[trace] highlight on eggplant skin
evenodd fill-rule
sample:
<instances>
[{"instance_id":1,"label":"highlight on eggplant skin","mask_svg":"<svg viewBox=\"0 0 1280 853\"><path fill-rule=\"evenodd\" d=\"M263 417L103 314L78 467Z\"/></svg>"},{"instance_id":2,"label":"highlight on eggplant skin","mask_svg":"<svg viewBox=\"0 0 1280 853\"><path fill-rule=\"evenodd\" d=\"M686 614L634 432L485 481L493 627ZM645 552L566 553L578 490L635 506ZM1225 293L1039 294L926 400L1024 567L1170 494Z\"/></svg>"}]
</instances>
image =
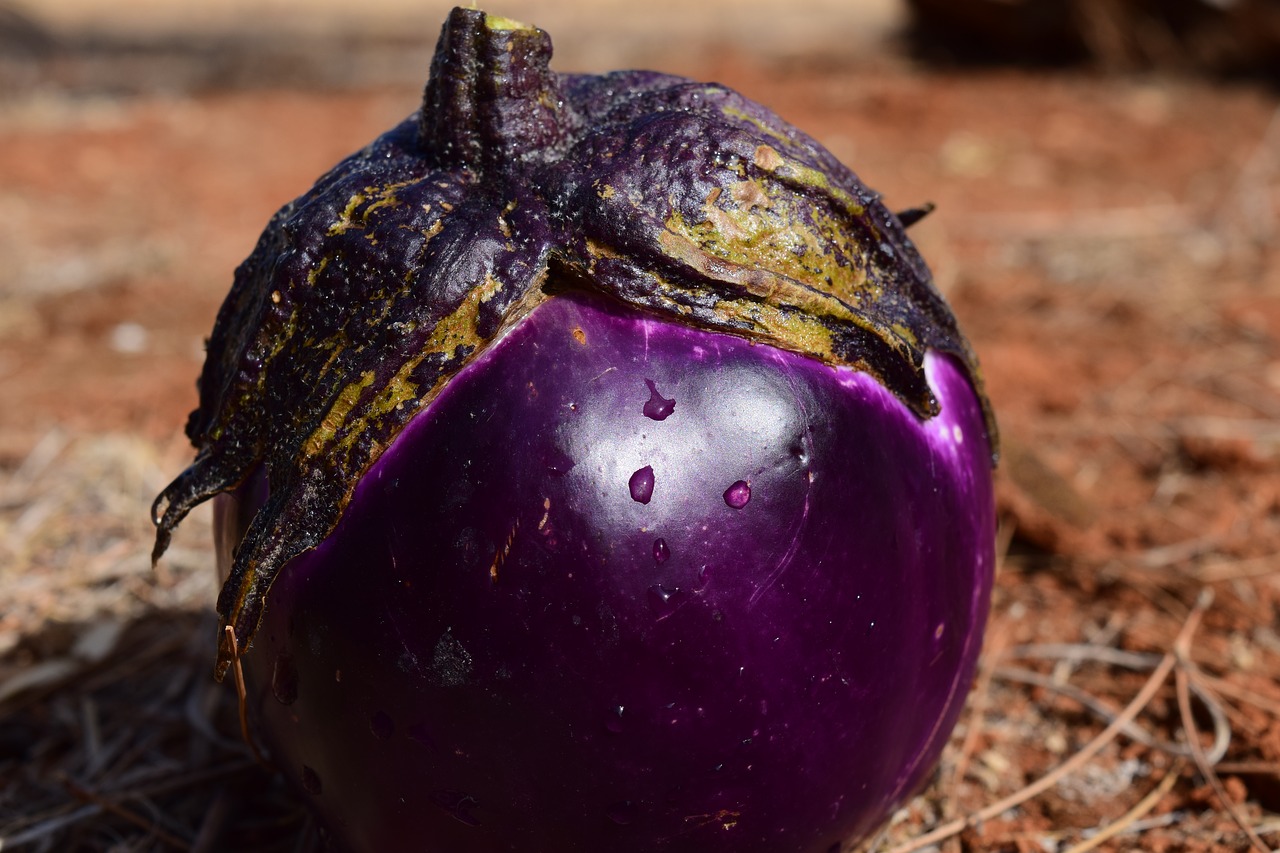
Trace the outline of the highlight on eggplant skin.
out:
<instances>
[{"instance_id":1,"label":"highlight on eggplant skin","mask_svg":"<svg viewBox=\"0 0 1280 853\"><path fill-rule=\"evenodd\" d=\"M959 713L980 645L994 565L991 478L997 435L974 355L904 230L924 209L895 214L817 142L729 88L639 70L590 76L554 74L545 32L472 9L454 9L443 27L420 111L332 170L271 220L218 313L188 430L197 458L156 500L157 559L185 514L213 496L223 578L216 677L243 662L258 736L340 841L353 849L528 850L816 851L871 831L926 778ZM441 839L425 849L405 837Z\"/></svg>"}]
</instances>

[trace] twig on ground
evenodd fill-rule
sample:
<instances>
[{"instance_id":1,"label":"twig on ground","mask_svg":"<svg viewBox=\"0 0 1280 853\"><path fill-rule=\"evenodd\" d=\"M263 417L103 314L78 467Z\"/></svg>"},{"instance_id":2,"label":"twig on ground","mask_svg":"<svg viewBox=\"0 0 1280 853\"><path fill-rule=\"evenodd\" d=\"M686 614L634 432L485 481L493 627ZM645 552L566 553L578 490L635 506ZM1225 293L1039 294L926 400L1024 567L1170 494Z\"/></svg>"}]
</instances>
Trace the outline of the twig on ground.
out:
<instances>
[{"instance_id":1,"label":"twig on ground","mask_svg":"<svg viewBox=\"0 0 1280 853\"><path fill-rule=\"evenodd\" d=\"M1260 557L1238 560L1227 560L1215 561L1199 567L1195 572L1196 579L1204 583L1209 583L1256 577L1280 573L1280 555L1273 554Z\"/></svg>"},{"instance_id":2,"label":"twig on ground","mask_svg":"<svg viewBox=\"0 0 1280 853\"><path fill-rule=\"evenodd\" d=\"M1217 764L1215 768L1219 773L1234 774L1251 774L1280 776L1280 762L1266 761L1224 761Z\"/></svg>"},{"instance_id":3,"label":"twig on ground","mask_svg":"<svg viewBox=\"0 0 1280 853\"><path fill-rule=\"evenodd\" d=\"M1087 839L1069 848L1065 853L1085 853L1096 848L1106 841L1134 827L1137 822L1154 808L1175 784L1185 766L1185 762L1180 760L1166 772L1158 785L1132 808L1119 818L1098 831Z\"/></svg>"},{"instance_id":4,"label":"twig on ground","mask_svg":"<svg viewBox=\"0 0 1280 853\"><path fill-rule=\"evenodd\" d=\"M1280 147L1280 106L1274 110L1270 121L1261 138L1238 172L1234 186L1224 208L1237 207L1244 220L1253 240L1260 244L1270 241L1275 232L1276 211L1269 191L1270 181L1277 171L1277 151ZM1227 209L1218 212L1219 221L1230 218ZM1223 230L1230 228L1231 222L1221 222L1218 229Z\"/></svg>"},{"instance_id":5,"label":"twig on ground","mask_svg":"<svg viewBox=\"0 0 1280 853\"><path fill-rule=\"evenodd\" d=\"M181 775L171 775L143 786L139 786L129 793L137 796L152 797L170 793L219 780L229 780L249 770L255 765L246 759L228 762Z\"/></svg>"},{"instance_id":6,"label":"twig on ground","mask_svg":"<svg viewBox=\"0 0 1280 853\"><path fill-rule=\"evenodd\" d=\"M1099 646L1108 647L1120 633L1127 619L1125 614L1118 612L1113 612L1108 618L1106 624L1095 630L1090 630L1089 635L1086 639L1089 644ZM1053 670L1053 677L1059 681L1066 681L1076 669L1080 662L1068 659L1057 661Z\"/></svg>"},{"instance_id":7,"label":"twig on ground","mask_svg":"<svg viewBox=\"0 0 1280 853\"><path fill-rule=\"evenodd\" d=\"M112 800L104 797L80 785L69 777L63 777L63 784L74 797L137 826L144 829L151 835L172 847L185 851L190 850L190 845L186 840L179 838L160 826L154 821L140 815Z\"/></svg>"},{"instance_id":8,"label":"twig on ground","mask_svg":"<svg viewBox=\"0 0 1280 853\"><path fill-rule=\"evenodd\" d=\"M1163 656L1156 668L1137 695L1106 729L1066 761L1036 781L1016 792L962 819L952 821L893 849L892 853L909 853L942 841L1025 802L1056 785L1060 780L1086 764L1121 732L1149 703L1168 678L1178 662L1177 654L1172 651ZM1175 641L1174 648L1189 647L1190 638L1198 627L1202 617L1212 600L1211 590L1206 590L1199 597L1187 616Z\"/></svg>"},{"instance_id":9,"label":"twig on ground","mask_svg":"<svg viewBox=\"0 0 1280 853\"><path fill-rule=\"evenodd\" d=\"M1271 853L1271 849L1256 833L1248 823L1226 791L1199 741L1199 732L1191 707L1190 679L1196 668L1190 657L1191 637L1180 635L1172 648L1178 662L1175 674L1175 682L1179 709L1188 743L1191 748L1193 758L1201 774L1209 783L1222 807L1242 830L1252 846L1261 853ZM1202 594L1202 600L1208 596Z\"/></svg>"},{"instance_id":10,"label":"twig on ground","mask_svg":"<svg viewBox=\"0 0 1280 853\"><path fill-rule=\"evenodd\" d=\"M1162 656L1158 654L1134 652L1093 644L1052 643L1054 644L1033 644L1014 647L1005 652L1005 658L1053 658L1104 663L1136 670L1148 670L1159 663Z\"/></svg>"},{"instance_id":11,"label":"twig on ground","mask_svg":"<svg viewBox=\"0 0 1280 853\"><path fill-rule=\"evenodd\" d=\"M0 850L20 847L45 841L55 834L99 814L104 810L96 804L85 806L69 813L52 816L35 824L35 825L8 836L0 835Z\"/></svg>"},{"instance_id":12,"label":"twig on ground","mask_svg":"<svg viewBox=\"0 0 1280 853\"><path fill-rule=\"evenodd\" d=\"M191 853L210 853L214 851L224 829L231 810L231 799L227 785L222 785L218 790L205 814L196 837L191 846Z\"/></svg>"},{"instance_id":13,"label":"twig on ground","mask_svg":"<svg viewBox=\"0 0 1280 853\"><path fill-rule=\"evenodd\" d=\"M1113 721L1118 713L1107 706L1099 699L1086 691L1067 682L1061 682L1037 672L1018 668L1002 667L995 670L995 676L1003 680L1039 687L1059 694L1079 704L1106 723ZM1133 722L1122 728L1121 734L1138 743L1183 758L1190 757L1190 748L1158 739ZM1216 738L1211 756L1224 756L1230 740L1230 731L1227 727L1225 734Z\"/></svg>"},{"instance_id":14,"label":"twig on ground","mask_svg":"<svg viewBox=\"0 0 1280 853\"><path fill-rule=\"evenodd\" d=\"M57 427L53 427L45 432L41 438L33 445L22 461L5 482L4 498L0 500L0 507L19 506L26 495L26 491L49 467L69 444L70 440L65 431Z\"/></svg>"},{"instance_id":15,"label":"twig on ground","mask_svg":"<svg viewBox=\"0 0 1280 853\"><path fill-rule=\"evenodd\" d=\"M1221 545L1222 538L1221 534L1208 534L1150 549L1143 553L1139 561L1143 567L1150 569L1158 569L1184 562L1212 551Z\"/></svg>"},{"instance_id":16,"label":"twig on ground","mask_svg":"<svg viewBox=\"0 0 1280 853\"><path fill-rule=\"evenodd\" d=\"M997 623L990 636L987 653L983 657L973 692L974 703L968 714L968 726L951 775L950 793L944 805L942 814L944 818L950 818L955 814L957 793L966 775L980 735L983 729L985 716L991 699L990 688L995 662L1000 659L1007 636L1006 623Z\"/></svg>"}]
</instances>

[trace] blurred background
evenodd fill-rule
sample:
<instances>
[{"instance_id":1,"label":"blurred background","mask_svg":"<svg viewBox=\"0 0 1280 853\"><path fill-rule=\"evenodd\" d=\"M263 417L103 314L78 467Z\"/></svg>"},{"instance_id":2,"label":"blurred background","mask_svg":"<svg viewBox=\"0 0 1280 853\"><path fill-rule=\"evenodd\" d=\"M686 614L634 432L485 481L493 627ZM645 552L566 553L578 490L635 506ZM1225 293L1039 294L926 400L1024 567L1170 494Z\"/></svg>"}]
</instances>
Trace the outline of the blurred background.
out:
<instances>
[{"instance_id":1,"label":"blurred background","mask_svg":"<svg viewBox=\"0 0 1280 853\"><path fill-rule=\"evenodd\" d=\"M983 678L941 770L941 783L901 813L883 849L1006 794L1063 760L1130 699L1142 675L1111 664L1010 659L1047 643L1156 654L1168 648L1201 589L1216 593L1196 644L1196 661L1223 701L1198 705L1199 723L1230 742L1216 757L1225 788L1139 739L1111 745L1081 775L1018 811L967 829L949 850L1072 849L1133 810L1163 773L1177 782L1101 849L1231 850L1280 844L1280 583L1280 277L1275 264L1280 147L1280 5L1271 0L742 0L595 0L505 0L487 9L549 30L562 72L646 67L729 84L818 138L898 210L934 201L938 210L911 230L979 354L1004 435L999 481L1003 563ZM194 514L157 570L150 568L149 501L192 457L181 434L216 308L269 216L333 164L415 110L440 24L452 4L427 0L229 0L201 5L178 0L0 0L0 848L53 850L308 849L316 829L238 744L233 695L211 683L213 575L207 511ZM1170 694L1147 709L1152 743L1193 739Z\"/></svg>"}]
</instances>

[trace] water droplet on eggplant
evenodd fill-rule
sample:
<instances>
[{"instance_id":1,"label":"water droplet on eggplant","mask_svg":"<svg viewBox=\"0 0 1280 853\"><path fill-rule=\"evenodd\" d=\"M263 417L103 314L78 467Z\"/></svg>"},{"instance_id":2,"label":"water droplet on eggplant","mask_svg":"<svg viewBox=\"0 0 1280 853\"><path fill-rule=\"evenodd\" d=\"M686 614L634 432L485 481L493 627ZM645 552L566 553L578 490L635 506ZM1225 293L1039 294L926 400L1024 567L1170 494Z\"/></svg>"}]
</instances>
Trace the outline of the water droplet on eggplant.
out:
<instances>
[{"instance_id":1,"label":"water droplet on eggplant","mask_svg":"<svg viewBox=\"0 0 1280 853\"><path fill-rule=\"evenodd\" d=\"M744 480L739 480L732 484L724 493L723 497L726 504L730 507L736 509L740 509L746 506L749 502L751 498L751 488L748 482Z\"/></svg>"},{"instance_id":2,"label":"water droplet on eggplant","mask_svg":"<svg viewBox=\"0 0 1280 853\"><path fill-rule=\"evenodd\" d=\"M650 466L645 466L632 473L628 485L631 497L634 501L644 504L648 504L652 497L655 485L654 469Z\"/></svg>"},{"instance_id":3,"label":"water droplet on eggplant","mask_svg":"<svg viewBox=\"0 0 1280 853\"><path fill-rule=\"evenodd\" d=\"M679 587L665 587L659 583L648 588L647 596L650 608L657 616L659 620L667 618L682 604L683 597Z\"/></svg>"},{"instance_id":4,"label":"water droplet on eggplant","mask_svg":"<svg viewBox=\"0 0 1280 853\"><path fill-rule=\"evenodd\" d=\"M658 390L654 381L646 378L644 381L650 392L650 397L645 403L642 409L644 416L656 421L663 421L674 412L676 402L674 398L669 399L662 396Z\"/></svg>"},{"instance_id":5,"label":"water droplet on eggplant","mask_svg":"<svg viewBox=\"0 0 1280 853\"><path fill-rule=\"evenodd\" d=\"M277 657L273 668L271 686L273 695L279 703L287 706L293 704L298 697L299 681L297 669L292 657L287 654L282 654Z\"/></svg>"}]
</instances>

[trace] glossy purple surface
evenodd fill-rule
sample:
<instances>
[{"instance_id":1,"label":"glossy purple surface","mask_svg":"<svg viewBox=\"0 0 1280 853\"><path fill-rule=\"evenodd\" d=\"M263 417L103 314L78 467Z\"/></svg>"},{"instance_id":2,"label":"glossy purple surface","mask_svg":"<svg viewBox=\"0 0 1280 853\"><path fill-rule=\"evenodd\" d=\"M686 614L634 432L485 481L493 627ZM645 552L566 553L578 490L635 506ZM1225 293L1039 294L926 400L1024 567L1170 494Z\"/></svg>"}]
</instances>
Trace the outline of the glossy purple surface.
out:
<instances>
[{"instance_id":1,"label":"glossy purple surface","mask_svg":"<svg viewBox=\"0 0 1280 853\"><path fill-rule=\"evenodd\" d=\"M597 297L565 294L546 303L454 379L367 473L337 528L323 545L288 562L271 589L261 629L245 658L252 713L273 760L309 798L339 841L354 850L441 853L717 853L825 853L840 841L870 832L926 778L954 724L970 683L986 617L994 560L990 455L980 406L963 370L948 357L928 354L927 373L943 412L923 422L871 378L765 346L651 319ZM221 564L263 494L260 479L216 505ZM675 405L660 422L646 410L655 387ZM652 468L649 501L635 499L635 473Z\"/></svg>"}]
</instances>

